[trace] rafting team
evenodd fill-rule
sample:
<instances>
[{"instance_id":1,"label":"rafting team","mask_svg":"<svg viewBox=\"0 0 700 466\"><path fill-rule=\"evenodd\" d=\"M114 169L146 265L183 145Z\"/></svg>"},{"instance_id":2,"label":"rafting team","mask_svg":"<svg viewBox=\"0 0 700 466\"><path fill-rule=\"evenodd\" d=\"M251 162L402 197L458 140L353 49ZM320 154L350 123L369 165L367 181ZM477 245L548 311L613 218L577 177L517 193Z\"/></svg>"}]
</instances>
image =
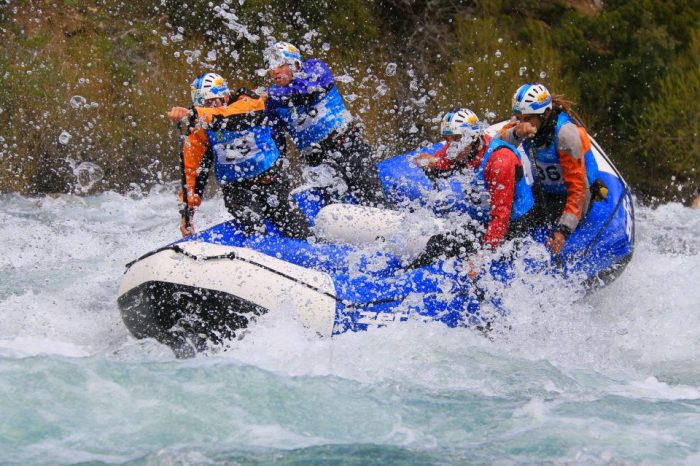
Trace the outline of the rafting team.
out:
<instances>
[{"instance_id":1,"label":"rafting team","mask_svg":"<svg viewBox=\"0 0 700 466\"><path fill-rule=\"evenodd\" d=\"M223 76L208 72L197 77L191 86L192 108L174 107L167 115L174 123L187 122L189 131L182 148L184 188L179 194L182 202L180 230L184 236L194 234L194 211L199 206L211 169L222 188L226 208L248 233L264 231L263 219L267 219L286 236L304 239L312 235L307 219L290 195L293 185L287 157L287 135L295 145L305 166L316 167L323 165L335 174L335 187L363 206L388 207L371 148L363 136L361 127L346 108L331 71L323 61L316 59L303 60L298 48L286 42L277 42L264 51L265 66L273 84L259 95L244 88L232 92ZM592 202L606 197L608 191L600 180L588 133L568 101L550 93L543 84L526 82L514 93L512 104L513 117L494 138L484 131L486 125L469 109L457 108L445 113L439 129L447 143L434 154L422 153L414 161L432 178L468 171L470 181L464 198L471 199L469 214L474 220L484 219L477 233L478 243L476 248L466 238L475 236L462 231L433 237L416 265L427 263L441 255L470 254L483 248L494 250L508 239L523 235L534 226L548 226L552 232L547 243L553 254L559 254L569 237L586 215ZM515 147L521 144L536 170L532 187L527 181L521 154Z\"/></svg>"}]
</instances>

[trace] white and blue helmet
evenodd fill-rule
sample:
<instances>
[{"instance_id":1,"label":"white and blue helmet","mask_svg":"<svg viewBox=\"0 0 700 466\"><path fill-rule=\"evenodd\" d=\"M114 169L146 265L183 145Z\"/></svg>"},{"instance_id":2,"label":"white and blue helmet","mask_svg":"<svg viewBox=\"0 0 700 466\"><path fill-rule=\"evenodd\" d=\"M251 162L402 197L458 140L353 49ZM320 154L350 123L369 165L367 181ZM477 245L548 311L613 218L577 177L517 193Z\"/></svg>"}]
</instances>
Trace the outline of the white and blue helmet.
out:
<instances>
[{"instance_id":1,"label":"white and blue helmet","mask_svg":"<svg viewBox=\"0 0 700 466\"><path fill-rule=\"evenodd\" d=\"M546 87L539 83L527 83L518 88L514 95L512 102L512 112L516 115L524 115L531 114L538 115L542 114L548 109L552 109L552 98L550 93Z\"/></svg>"},{"instance_id":2,"label":"white and blue helmet","mask_svg":"<svg viewBox=\"0 0 700 466\"><path fill-rule=\"evenodd\" d=\"M263 56L267 69L273 69L287 64L292 65L296 63L298 66L302 66L302 58L299 49L293 45L287 42L277 42L263 51Z\"/></svg>"},{"instance_id":3,"label":"white and blue helmet","mask_svg":"<svg viewBox=\"0 0 700 466\"><path fill-rule=\"evenodd\" d=\"M194 107L195 106L204 106L204 102L209 99L222 98L231 94L226 80L221 76L215 73L205 73L198 76L193 82L191 86L191 94Z\"/></svg>"},{"instance_id":4,"label":"white and blue helmet","mask_svg":"<svg viewBox=\"0 0 700 466\"><path fill-rule=\"evenodd\" d=\"M456 108L446 113L441 122L440 128L442 136L451 135L465 135L474 138L480 136L483 132L483 126L474 112L465 108Z\"/></svg>"}]
</instances>

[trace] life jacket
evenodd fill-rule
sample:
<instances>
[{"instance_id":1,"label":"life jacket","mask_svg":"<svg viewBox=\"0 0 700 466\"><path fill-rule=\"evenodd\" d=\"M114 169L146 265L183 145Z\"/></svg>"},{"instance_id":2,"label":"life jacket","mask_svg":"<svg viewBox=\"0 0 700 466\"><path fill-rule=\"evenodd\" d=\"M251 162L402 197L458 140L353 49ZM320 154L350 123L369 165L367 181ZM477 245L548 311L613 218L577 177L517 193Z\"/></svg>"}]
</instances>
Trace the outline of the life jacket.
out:
<instances>
[{"instance_id":1,"label":"life jacket","mask_svg":"<svg viewBox=\"0 0 700 466\"><path fill-rule=\"evenodd\" d=\"M272 137L272 131L265 114L265 108L263 99L241 96L234 102L225 107L213 108L196 107L197 118L202 119L207 123L206 131L214 158L215 177L222 184L255 178L272 167L280 157L280 152Z\"/></svg>"},{"instance_id":2,"label":"life jacket","mask_svg":"<svg viewBox=\"0 0 700 466\"><path fill-rule=\"evenodd\" d=\"M504 147L512 151L523 164L521 155L515 147L497 138L492 138L479 166L475 171L467 186L461 187L466 190L464 199L466 210L470 217L484 224L490 222L491 202L490 196L485 176L485 169L490 158L495 151ZM518 180L514 180L515 184L513 204L510 217L512 221L520 219L531 210L534 204L534 197L526 176L524 175Z\"/></svg>"},{"instance_id":3,"label":"life jacket","mask_svg":"<svg viewBox=\"0 0 700 466\"><path fill-rule=\"evenodd\" d=\"M567 123L572 123L580 127L568 114L562 111L558 116L556 124L553 132L553 136L548 144L542 147L534 147L530 140L526 139L523 143L523 147L528 155L535 161L537 174L536 177L544 192L552 194L567 195L567 190L564 180L562 167L558 150L558 136L562 126ZM588 188L598 179L598 167L594 155L590 146L584 154L584 161L586 169Z\"/></svg>"},{"instance_id":4,"label":"life jacket","mask_svg":"<svg viewBox=\"0 0 700 466\"><path fill-rule=\"evenodd\" d=\"M313 144L321 142L333 132L340 130L349 124L352 118L344 103L336 85L332 82L324 91L313 96L305 103L295 105L292 101L288 104L275 108L275 110L285 125L297 147L301 152Z\"/></svg>"}]
</instances>

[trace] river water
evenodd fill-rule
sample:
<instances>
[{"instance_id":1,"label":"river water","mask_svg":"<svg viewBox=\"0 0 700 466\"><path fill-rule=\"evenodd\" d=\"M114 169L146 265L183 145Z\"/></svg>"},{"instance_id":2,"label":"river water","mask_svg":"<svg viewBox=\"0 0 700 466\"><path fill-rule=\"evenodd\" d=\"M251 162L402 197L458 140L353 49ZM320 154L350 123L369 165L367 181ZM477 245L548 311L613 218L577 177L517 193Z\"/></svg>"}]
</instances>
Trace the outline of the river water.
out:
<instances>
[{"instance_id":1,"label":"river water","mask_svg":"<svg viewBox=\"0 0 700 466\"><path fill-rule=\"evenodd\" d=\"M164 345L132 339L122 323L116 304L118 284L126 262L177 238L178 215L171 188L145 196L108 193L90 197L27 198L14 195L0 196L0 380L0 463L13 465L114 464L142 465L315 464L700 464L700 213L675 203L655 208L637 207L637 249L625 272L612 285L587 295L542 277L540 282L507 290L506 303L512 311L507 330L486 338L470 330L413 322L320 340L286 316L267 316L229 352L178 361ZM227 218L220 198L207 203L197 221L205 227Z\"/></svg>"}]
</instances>

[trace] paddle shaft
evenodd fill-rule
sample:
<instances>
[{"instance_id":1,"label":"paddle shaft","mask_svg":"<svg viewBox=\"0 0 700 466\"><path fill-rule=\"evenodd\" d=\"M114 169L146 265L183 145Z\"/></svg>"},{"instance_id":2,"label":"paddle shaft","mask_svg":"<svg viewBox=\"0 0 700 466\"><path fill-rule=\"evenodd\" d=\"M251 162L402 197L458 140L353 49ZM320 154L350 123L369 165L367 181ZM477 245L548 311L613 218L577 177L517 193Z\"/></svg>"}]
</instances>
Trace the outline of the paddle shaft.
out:
<instances>
[{"instance_id":1,"label":"paddle shaft","mask_svg":"<svg viewBox=\"0 0 700 466\"><path fill-rule=\"evenodd\" d=\"M185 226L188 230L191 226L190 222L191 210L189 207L185 166L185 160L183 147L184 145L184 137L181 122L177 122L178 136L178 155L180 160L181 178L181 183L182 195L184 206L182 213L185 222Z\"/></svg>"}]
</instances>

